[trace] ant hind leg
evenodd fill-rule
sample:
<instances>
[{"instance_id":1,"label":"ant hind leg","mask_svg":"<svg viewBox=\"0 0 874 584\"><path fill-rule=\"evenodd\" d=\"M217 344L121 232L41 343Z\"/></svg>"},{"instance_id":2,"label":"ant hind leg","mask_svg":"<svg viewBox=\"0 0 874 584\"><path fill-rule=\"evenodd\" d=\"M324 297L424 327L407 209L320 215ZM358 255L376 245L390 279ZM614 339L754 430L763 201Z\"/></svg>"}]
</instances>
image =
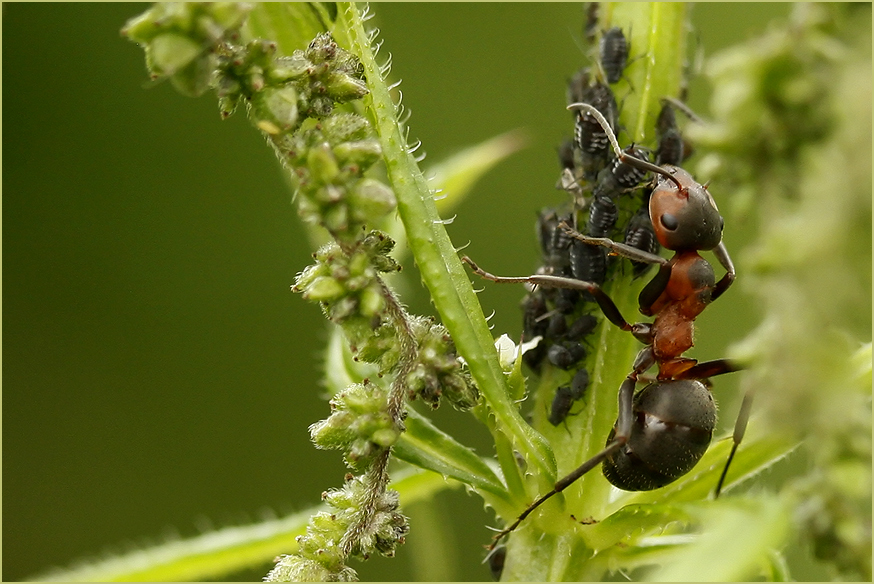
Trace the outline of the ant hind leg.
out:
<instances>
[{"instance_id":1,"label":"ant hind leg","mask_svg":"<svg viewBox=\"0 0 874 584\"><path fill-rule=\"evenodd\" d=\"M754 394L754 390L750 389L745 394L737 417L733 434L733 444L731 450L716 487L714 498L718 498L722 489L730 465L739 445L743 439L749 418Z\"/></svg>"}]
</instances>

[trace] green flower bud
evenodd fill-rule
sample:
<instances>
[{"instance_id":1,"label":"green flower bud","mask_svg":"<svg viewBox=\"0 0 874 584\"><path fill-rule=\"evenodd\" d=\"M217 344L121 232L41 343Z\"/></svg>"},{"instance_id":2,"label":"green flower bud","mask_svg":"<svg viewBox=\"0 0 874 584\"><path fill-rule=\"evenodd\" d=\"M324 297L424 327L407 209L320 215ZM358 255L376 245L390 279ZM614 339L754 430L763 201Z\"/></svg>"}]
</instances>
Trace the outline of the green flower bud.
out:
<instances>
[{"instance_id":1,"label":"green flower bud","mask_svg":"<svg viewBox=\"0 0 874 584\"><path fill-rule=\"evenodd\" d=\"M348 326L354 326L359 323L353 322L346 322L347 319L351 319L353 316L357 316L358 303L357 298L347 296L334 303L324 306L325 312L329 319L338 324L342 324L344 328Z\"/></svg>"},{"instance_id":2,"label":"green flower bud","mask_svg":"<svg viewBox=\"0 0 874 584\"><path fill-rule=\"evenodd\" d=\"M355 438L355 435L350 428L354 421L354 414L347 411L334 412L328 419L322 420L309 426L309 430L312 440L319 449L344 449L349 447Z\"/></svg>"},{"instance_id":3,"label":"green flower bud","mask_svg":"<svg viewBox=\"0 0 874 584\"><path fill-rule=\"evenodd\" d=\"M316 118L325 118L333 112L334 108L334 101L331 97L320 95L313 95L310 100L306 111L309 116Z\"/></svg>"},{"instance_id":4,"label":"green flower bud","mask_svg":"<svg viewBox=\"0 0 874 584\"><path fill-rule=\"evenodd\" d=\"M326 265L327 259L324 255L328 251L323 251L327 247L334 249L336 244L328 244L312 255L317 261L317 263L306 267L302 272L298 274L295 283L292 288L293 291L300 292L308 286L317 278L321 276L328 275L330 271Z\"/></svg>"},{"instance_id":5,"label":"green flower bud","mask_svg":"<svg viewBox=\"0 0 874 584\"><path fill-rule=\"evenodd\" d=\"M338 203L342 201L344 197L344 190L340 186L332 184L328 184L317 188L316 188L313 194L313 199L318 202L324 204L329 204ZM311 190L315 183L314 178L311 172L307 173L308 186Z\"/></svg>"},{"instance_id":6,"label":"green flower bud","mask_svg":"<svg viewBox=\"0 0 874 584\"><path fill-rule=\"evenodd\" d=\"M393 445L399 437L399 432L394 429L383 428L375 430L371 435L371 441L376 444L384 448L387 448Z\"/></svg>"},{"instance_id":7,"label":"green flower bud","mask_svg":"<svg viewBox=\"0 0 874 584\"><path fill-rule=\"evenodd\" d=\"M323 276L316 279L302 291L305 299L317 302L328 302L336 300L343 296L345 290L342 284L335 279L327 276Z\"/></svg>"},{"instance_id":8,"label":"green flower bud","mask_svg":"<svg viewBox=\"0 0 874 584\"><path fill-rule=\"evenodd\" d=\"M252 8L252 6L248 4L236 2L217 2L210 4L206 7L210 15L214 20L217 25L226 30L231 30L239 28L244 22Z\"/></svg>"},{"instance_id":9,"label":"green flower bud","mask_svg":"<svg viewBox=\"0 0 874 584\"><path fill-rule=\"evenodd\" d=\"M344 164L354 164L359 166L362 172L371 166L380 159L382 152L381 145L377 139L371 138L363 140L351 142L343 142L337 145L333 149L334 156Z\"/></svg>"},{"instance_id":10,"label":"green flower bud","mask_svg":"<svg viewBox=\"0 0 874 584\"><path fill-rule=\"evenodd\" d=\"M382 291L379 287L373 286L369 286L362 291L359 302L359 312L362 316L369 317L373 317L381 313L385 306L385 302Z\"/></svg>"},{"instance_id":11,"label":"green flower bud","mask_svg":"<svg viewBox=\"0 0 874 584\"><path fill-rule=\"evenodd\" d=\"M159 3L140 15L129 19L121 31L122 35L127 36L130 40L142 44L148 43L158 35L169 30L171 23L177 23L184 18L185 7L178 3Z\"/></svg>"},{"instance_id":12,"label":"green flower bud","mask_svg":"<svg viewBox=\"0 0 874 584\"><path fill-rule=\"evenodd\" d=\"M420 398L433 408L437 408L441 397L445 396L455 408L463 410L475 406L479 399L479 393L473 381L456 356L454 344L444 327L434 323L432 319L418 318L411 321L413 331L419 347L418 362L407 375L406 380L410 399Z\"/></svg>"},{"instance_id":13,"label":"green flower bud","mask_svg":"<svg viewBox=\"0 0 874 584\"><path fill-rule=\"evenodd\" d=\"M363 116L353 113L338 113L323 121L321 125L325 136L332 145L348 141L357 141L367 139L371 133L369 122Z\"/></svg>"},{"instance_id":14,"label":"green flower bud","mask_svg":"<svg viewBox=\"0 0 874 584\"><path fill-rule=\"evenodd\" d=\"M376 511L367 531L361 535L352 551L353 554L361 556L366 559L373 552L389 557L393 556L397 545L405 543L405 537L409 530L408 519L398 511L399 505L399 497L397 492L389 490L382 494L376 506Z\"/></svg>"},{"instance_id":15,"label":"green flower bud","mask_svg":"<svg viewBox=\"0 0 874 584\"><path fill-rule=\"evenodd\" d=\"M328 143L324 142L309 150L307 161L308 168L314 179L324 184L331 183L336 179L339 174L339 168L335 157Z\"/></svg>"},{"instance_id":16,"label":"green flower bud","mask_svg":"<svg viewBox=\"0 0 874 584\"><path fill-rule=\"evenodd\" d=\"M325 89L327 94L336 101L344 102L362 98L369 93L367 86L365 81L344 73L337 72L329 75L325 82Z\"/></svg>"},{"instance_id":17,"label":"green flower bud","mask_svg":"<svg viewBox=\"0 0 874 584\"><path fill-rule=\"evenodd\" d=\"M306 75L313 65L309 60L305 58L302 52L297 51L290 57L280 57L275 60L268 74L271 81L279 82L283 82L300 79Z\"/></svg>"},{"instance_id":18,"label":"green flower bud","mask_svg":"<svg viewBox=\"0 0 874 584\"><path fill-rule=\"evenodd\" d=\"M200 44L184 35L168 31L157 36L146 46L146 52L147 66L154 76L167 76L173 74L187 66L199 56L203 50Z\"/></svg>"},{"instance_id":19,"label":"green flower bud","mask_svg":"<svg viewBox=\"0 0 874 584\"><path fill-rule=\"evenodd\" d=\"M386 323L368 335L360 347L353 347L357 359L366 362L379 364L381 373L388 372L396 365L400 357L400 344L398 340L399 333L393 325Z\"/></svg>"},{"instance_id":20,"label":"green flower bud","mask_svg":"<svg viewBox=\"0 0 874 584\"><path fill-rule=\"evenodd\" d=\"M317 447L327 449L342 449L346 451L347 464L352 468L358 470L365 470L375 457L395 443L402 431L395 424L388 412L387 391L379 386L372 383L365 382L364 384L355 384L340 392L331 401L332 413L329 418L310 426L311 436Z\"/></svg>"},{"instance_id":21,"label":"green flower bud","mask_svg":"<svg viewBox=\"0 0 874 584\"><path fill-rule=\"evenodd\" d=\"M393 190L376 179L364 178L355 184L349 194L348 200L354 219L361 222L370 223L381 219L395 209L397 203Z\"/></svg>"},{"instance_id":22,"label":"green flower bud","mask_svg":"<svg viewBox=\"0 0 874 584\"><path fill-rule=\"evenodd\" d=\"M319 64L335 60L339 52L343 51L334 41L330 33L320 33L312 40L305 51L305 55L314 63Z\"/></svg>"},{"instance_id":23,"label":"green flower bud","mask_svg":"<svg viewBox=\"0 0 874 584\"><path fill-rule=\"evenodd\" d=\"M273 41L261 39L255 39L246 44L245 50L246 60L262 70L273 68L274 57L278 49L277 44Z\"/></svg>"},{"instance_id":24,"label":"green flower bud","mask_svg":"<svg viewBox=\"0 0 874 584\"><path fill-rule=\"evenodd\" d=\"M397 491L389 490L379 495L376 505L375 513L366 531L361 534L351 553L366 558L374 552L388 556L392 556L397 545L404 543L404 538L409 530L407 518L399 512L399 496ZM338 516L354 516L372 494L365 479L356 477L346 483L342 489L333 489L323 495L323 499L333 508L338 510Z\"/></svg>"},{"instance_id":25,"label":"green flower bud","mask_svg":"<svg viewBox=\"0 0 874 584\"><path fill-rule=\"evenodd\" d=\"M225 119L231 116L234 112L239 104L240 97L239 94L225 97L219 97L218 103L221 117Z\"/></svg>"},{"instance_id":26,"label":"green flower bud","mask_svg":"<svg viewBox=\"0 0 874 584\"><path fill-rule=\"evenodd\" d=\"M312 516L305 535L298 538L299 548L299 553L305 557L319 558L320 563L329 567L333 565L342 564L342 559L337 545L348 527L349 521L349 514L337 514L322 511Z\"/></svg>"},{"instance_id":27,"label":"green flower bud","mask_svg":"<svg viewBox=\"0 0 874 584\"><path fill-rule=\"evenodd\" d=\"M206 53L193 60L185 67L170 76L170 81L177 90L184 95L191 97L198 97L208 90L213 83L218 59L216 55L212 53Z\"/></svg>"},{"instance_id":28,"label":"green flower bud","mask_svg":"<svg viewBox=\"0 0 874 584\"><path fill-rule=\"evenodd\" d=\"M155 5L143 14L128 21L121 33L145 46L147 65L153 77L169 76L175 87L186 95L197 96L205 92L213 81L218 63L216 52L225 39L235 34L245 19L250 7L242 4L172 3L164 3Z\"/></svg>"},{"instance_id":29,"label":"green flower bud","mask_svg":"<svg viewBox=\"0 0 874 584\"><path fill-rule=\"evenodd\" d=\"M265 86L263 71L260 67L253 66L248 70L246 77L247 83L249 90L253 95L253 98L263 91ZM296 116L296 110L295 112L295 118Z\"/></svg>"},{"instance_id":30,"label":"green flower bud","mask_svg":"<svg viewBox=\"0 0 874 584\"><path fill-rule=\"evenodd\" d=\"M337 237L347 241L351 237L355 236L348 233L349 229L349 225L348 210L346 204L336 204L331 206L322 213L321 218L321 223L326 229Z\"/></svg>"},{"instance_id":31,"label":"green flower bud","mask_svg":"<svg viewBox=\"0 0 874 584\"><path fill-rule=\"evenodd\" d=\"M264 130L263 122L268 122L279 131L266 133L271 134L276 134L280 132L288 132L294 129L298 122L298 110L297 106L298 92L290 85L278 87L268 87L254 94L251 101L252 105L252 120L260 129Z\"/></svg>"},{"instance_id":32,"label":"green flower bud","mask_svg":"<svg viewBox=\"0 0 874 584\"><path fill-rule=\"evenodd\" d=\"M344 566L337 572L327 569L323 564L311 559L304 558L298 555L282 555L273 569L265 576L265 581L272 582L329 582L333 581L344 582L353 582L358 581L357 573L351 568Z\"/></svg>"}]
</instances>

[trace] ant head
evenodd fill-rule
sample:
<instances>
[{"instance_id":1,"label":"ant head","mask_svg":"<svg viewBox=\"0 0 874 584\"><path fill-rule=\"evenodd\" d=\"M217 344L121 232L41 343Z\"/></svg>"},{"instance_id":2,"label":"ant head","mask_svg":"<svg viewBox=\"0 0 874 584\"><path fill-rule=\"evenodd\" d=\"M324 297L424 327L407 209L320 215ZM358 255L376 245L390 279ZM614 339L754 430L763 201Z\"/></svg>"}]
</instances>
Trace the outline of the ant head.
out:
<instances>
[{"instance_id":1,"label":"ant head","mask_svg":"<svg viewBox=\"0 0 874 584\"><path fill-rule=\"evenodd\" d=\"M662 168L671 175L657 174L657 182L650 199L650 217L658 240L665 248L676 251L685 250L711 250L718 246L721 241L724 221L719 212L713 199L704 186L695 181L689 173L678 167L667 165Z\"/></svg>"}]
</instances>

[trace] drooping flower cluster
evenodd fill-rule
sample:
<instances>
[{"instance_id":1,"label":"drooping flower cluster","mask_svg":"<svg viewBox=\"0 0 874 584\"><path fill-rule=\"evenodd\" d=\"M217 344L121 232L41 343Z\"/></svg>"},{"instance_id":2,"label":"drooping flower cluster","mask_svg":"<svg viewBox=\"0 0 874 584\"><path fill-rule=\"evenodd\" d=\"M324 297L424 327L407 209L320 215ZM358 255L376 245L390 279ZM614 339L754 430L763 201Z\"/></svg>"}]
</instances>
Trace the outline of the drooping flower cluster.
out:
<instances>
[{"instance_id":1,"label":"drooping flower cluster","mask_svg":"<svg viewBox=\"0 0 874 584\"><path fill-rule=\"evenodd\" d=\"M315 263L302 271L291 290L320 305L328 319L342 328L358 360L379 364L380 378L349 386L331 399L332 415L309 428L317 447L342 449L348 466L361 475L349 478L344 488L324 495L331 511L313 516L305 536L299 537L300 553L282 558L267 579L332 581L356 579L355 571L345 565L348 556L391 555L408 530L406 518L398 512L398 494L387 490L387 463L391 448L404 429L404 401L418 396L435 408L444 394L458 408L473 407L479 394L457 356L446 330L432 320L409 316L380 277L383 273L399 271L400 265L388 255L395 241L375 228L397 207L393 189L366 172L382 158L382 148L369 121L362 115L359 100L369 92L360 59L338 45L329 33L318 34L305 48L283 56L275 42L259 39L247 40L246 17L254 7L243 4L159 4L128 22L122 33L144 46L152 78L168 78L185 95L199 96L212 87L216 92L222 117L227 118L243 104L253 125L263 133L290 175L300 216L307 222L324 227L334 239L314 253Z\"/></svg>"},{"instance_id":2,"label":"drooping flower cluster","mask_svg":"<svg viewBox=\"0 0 874 584\"><path fill-rule=\"evenodd\" d=\"M394 444L402 430L386 409L387 396L384 388L365 380L364 384L354 384L334 396L330 402L332 413L330 417L310 426L310 431L313 441L319 448L344 450L347 465L354 470L360 471L366 469L377 455Z\"/></svg>"},{"instance_id":3,"label":"drooping flower cluster","mask_svg":"<svg viewBox=\"0 0 874 584\"><path fill-rule=\"evenodd\" d=\"M290 170L298 201L298 212L305 221L322 225L342 244L349 245L362 237L364 225L373 226L394 210L396 203L393 191L380 180L363 175L381 156L381 148L368 121L362 115L340 109L341 104L359 99L367 93L360 62L352 55L338 46L328 33L316 37L305 50L297 50L291 57L278 56L275 43L258 40L234 49L220 60L216 85L223 117L229 116L243 98L248 103L250 119L268 138L281 160Z\"/></svg>"},{"instance_id":4,"label":"drooping flower cluster","mask_svg":"<svg viewBox=\"0 0 874 584\"><path fill-rule=\"evenodd\" d=\"M305 535L297 538L300 545L299 554L281 556L276 565L266 577L266 581L357 581L355 571L344 565L345 555L337 544L358 522L358 501L367 494L367 487L360 477L349 477L344 487L323 493L322 497L335 511L318 513L311 520ZM403 543L408 528L405 517L397 511L399 505L398 492L389 490L380 495L375 505L375 512L359 534L352 552L367 557L372 550L391 558L398 543Z\"/></svg>"},{"instance_id":5,"label":"drooping flower cluster","mask_svg":"<svg viewBox=\"0 0 874 584\"><path fill-rule=\"evenodd\" d=\"M219 50L226 43L239 38L239 31L251 9L249 5L242 3L157 3L146 12L128 21L121 32L133 41L143 46L146 56L146 64L153 79L168 78L177 90L188 96L200 96L212 86L219 61Z\"/></svg>"}]
</instances>

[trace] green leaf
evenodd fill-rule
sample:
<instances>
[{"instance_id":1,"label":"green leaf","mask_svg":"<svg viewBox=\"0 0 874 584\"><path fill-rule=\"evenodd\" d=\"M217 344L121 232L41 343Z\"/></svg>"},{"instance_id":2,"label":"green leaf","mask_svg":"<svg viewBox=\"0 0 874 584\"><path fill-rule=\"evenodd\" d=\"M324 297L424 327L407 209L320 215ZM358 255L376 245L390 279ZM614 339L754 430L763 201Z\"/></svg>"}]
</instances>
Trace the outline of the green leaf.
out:
<instances>
[{"instance_id":1,"label":"green leaf","mask_svg":"<svg viewBox=\"0 0 874 584\"><path fill-rule=\"evenodd\" d=\"M442 215L450 213L462 203L466 196L470 194L474 186L486 173L512 154L524 147L526 140L525 134L520 130L513 130L468 147L445 159L427 168L426 172L430 177L429 184L434 193L434 200L438 213ZM404 227L399 218L391 217L389 225L383 227L398 244L396 254L400 262L408 249Z\"/></svg>"},{"instance_id":2,"label":"green leaf","mask_svg":"<svg viewBox=\"0 0 874 584\"><path fill-rule=\"evenodd\" d=\"M668 503L669 504L629 505L614 513L602 521L588 525L583 525L579 530L588 547L594 551L599 552L620 543L624 545L634 545L638 538L655 530L662 530L664 526L674 521L688 522L691 518L689 512L681 506ZM582 521L587 518L577 518Z\"/></svg>"},{"instance_id":3,"label":"green leaf","mask_svg":"<svg viewBox=\"0 0 874 584\"><path fill-rule=\"evenodd\" d=\"M475 183L486 173L503 160L523 147L526 142L525 134L520 130L514 130L499 135L475 145L466 148L429 168L428 172L434 176L430 181L433 188L439 195L435 197L437 211L442 214L450 212L459 205L470 192Z\"/></svg>"},{"instance_id":4,"label":"green leaf","mask_svg":"<svg viewBox=\"0 0 874 584\"><path fill-rule=\"evenodd\" d=\"M705 499L712 495L727 460L732 443L730 436L714 442L696 466L686 475L665 487L653 491L630 493L624 493L614 505L692 501ZM722 492L729 493L737 486L770 468L785 458L797 447L797 443L780 436L748 436L741 444L733 460Z\"/></svg>"},{"instance_id":5,"label":"green leaf","mask_svg":"<svg viewBox=\"0 0 874 584\"><path fill-rule=\"evenodd\" d=\"M306 48L311 39L320 33L331 31L334 22L319 3L296 2L292 3L259 2L253 4L245 29L250 38L270 39L277 43L281 54L290 55L296 50Z\"/></svg>"},{"instance_id":6,"label":"green leaf","mask_svg":"<svg viewBox=\"0 0 874 584\"><path fill-rule=\"evenodd\" d=\"M94 582L99 581L199 581L218 578L249 567L265 564L278 554L293 553L297 550L296 537L303 534L311 516L326 509L323 504L282 518L267 520L250 525L223 528L188 539L167 542L109 558L79 564L75 567L55 570L34 576L31 580L46 581ZM431 498L436 492L454 486L438 474L425 471L407 471L399 474L388 487L400 492L401 500L408 504Z\"/></svg>"},{"instance_id":7,"label":"green leaf","mask_svg":"<svg viewBox=\"0 0 874 584\"><path fill-rule=\"evenodd\" d=\"M702 532L693 543L681 549L675 550L663 561L663 565L649 576L652 581L668 582L685 581L743 581L759 575L771 565L771 550L781 547L788 533L790 515L785 503L774 497L761 495L750 499L726 498L702 508L699 515L703 528Z\"/></svg>"},{"instance_id":8,"label":"green leaf","mask_svg":"<svg viewBox=\"0 0 874 584\"><path fill-rule=\"evenodd\" d=\"M488 499L486 492L507 503L507 492L501 481L488 465L471 449L460 444L451 436L440 430L428 419L410 408L405 422L406 430L393 448L394 455L400 459L420 467L439 473L445 477L454 479L470 486L479 491Z\"/></svg>"}]
</instances>

